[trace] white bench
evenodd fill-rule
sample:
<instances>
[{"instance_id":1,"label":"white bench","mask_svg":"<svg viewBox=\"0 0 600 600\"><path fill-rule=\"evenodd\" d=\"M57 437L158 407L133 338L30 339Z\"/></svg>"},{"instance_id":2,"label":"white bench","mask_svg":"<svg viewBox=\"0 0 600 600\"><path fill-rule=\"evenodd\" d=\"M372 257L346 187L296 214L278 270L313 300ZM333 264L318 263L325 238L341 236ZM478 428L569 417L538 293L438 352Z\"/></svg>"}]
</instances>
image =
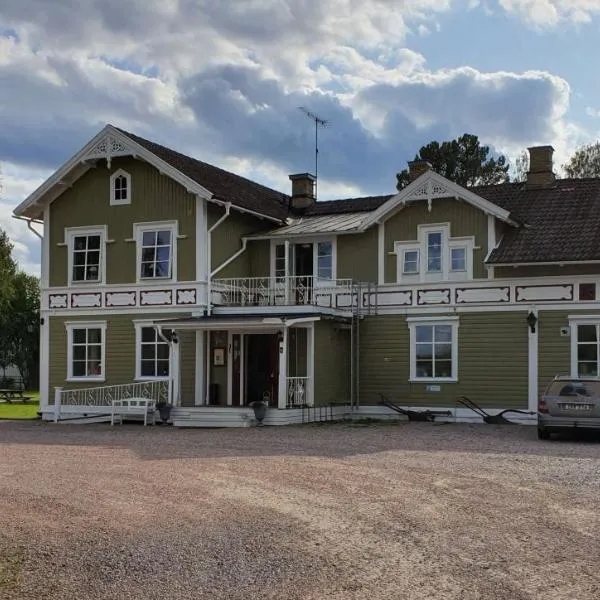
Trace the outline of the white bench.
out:
<instances>
[{"instance_id":1,"label":"white bench","mask_svg":"<svg viewBox=\"0 0 600 600\"><path fill-rule=\"evenodd\" d=\"M149 415L153 426L155 423L155 400L144 398L126 398L128 399L113 400L111 411L111 425L114 425L117 421L122 424L124 417L131 416L143 416L144 420L144 426L148 425L148 419Z\"/></svg>"}]
</instances>

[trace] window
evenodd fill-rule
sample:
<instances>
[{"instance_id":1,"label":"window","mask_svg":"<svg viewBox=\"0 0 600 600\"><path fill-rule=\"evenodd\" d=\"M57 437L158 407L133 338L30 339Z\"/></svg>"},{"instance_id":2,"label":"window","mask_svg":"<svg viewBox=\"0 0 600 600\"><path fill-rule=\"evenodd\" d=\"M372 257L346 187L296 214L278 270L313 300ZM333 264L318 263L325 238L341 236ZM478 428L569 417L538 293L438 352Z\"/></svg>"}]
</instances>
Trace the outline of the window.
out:
<instances>
[{"instance_id":1,"label":"window","mask_svg":"<svg viewBox=\"0 0 600 600\"><path fill-rule=\"evenodd\" d=\"M66 324L68 336L68 365L67 380L78 380L105 381L105 339L106 323L78 323L72 322Z\"/></svg>"},{"instance_id":2,"label":"window","mask_svg":"<svg viewBox=\"0 0 600 600\"><path fill-rule=\"evenodd\" d=\"M169 344L162 339L158 334L155 327L151 326L140 326L136 325L137 349L137 359L136 378L141 379L163 377L169 377L170 357L170 351Z\"/></svg>"},{"instance_id":3,"label":"window","mask_svg":"<svg viewBox=\"0 0 600 600\"><path fill-rule=\"evenodd\" d=\"M176 247L175 241L177 236L175 223L151 223L142 225L136 224L138 255L138 279L143 280L176 279L175 271L176 261L175 253Z\"/></svg>"},{"instance_id":4,"label":"window","mask_svg":"<svg viewBox=\"0 0 600 600\"><path fill-rule=\"evenodd\" d=\"M414 381L457 381L457 369L458 319L453 319L432 317L420 319L408 319L410 334L411 354L410 379Z\"/></svg>"},{"instance_id":5,"label":"window","mask_svg":"<svg viewBox=\"0 0 600 600\"><path fill-rule=\"evenodd\" d=\"M331 240L317 243L317 274L319 279L332 279L333 275L333 248Z\"/></svg>"},{"instance_id":6,"label":"window","mask_svg":"<svg viewBox=\"0 0 600 600\"><path fill-rule=\"evenodd\" d=\"M275 247L275 277L278 279L285 277L285 244L277 244Z\"/></svg>"},{"instance_id":7,"label":"window","mask_svg":"<svg viewBox=\"0 0 600 600\"><path fill-rule=\"evenodd\" d=\"M427 272L442 272L442 232L432 232L427 234Z\"/></svg>"},{"instance_id":8,"label":"window","mask_svg":"<svg viewBox=\"0 0 600 600\"><path fill-rule=\"evenodd\" d=\"M466 247L457 247L455 248L451 248L451 271L466 271Z\"/></svg>"},{"instance_id":9,"label":"window","mask_svg":"<svg viewBox=\"0 0 600 600\"><path fill-rule=\"evenodd\" d=\"M112 205L122 205L131 203L131 176L126 172L120 169L113 174L110 180L111 184L110 186L111 190L110 203Z\"/></svg>"},{"instance_id":10,"label":"window","mask_svg":"<svg viewBox=\"0 0 600 600\"><path fill-rule=\"evenodd\" d=\"M69 256L68 260L69 278L69 284L96 283L102 283L104 279L104 258L105 228L92 229L74 228L66 230L66 234Z\"/></svg>"},{"instance_id":11,"label":"window","mask_svg":"<svg viewBox=\"0 0 600 600\"><path fill-rule=\"evenodd\" d=\"M403 274L415 274L419 272L419 250L405 250L403 253Z\"/></svg>"},{"instance_id":12,"label":"window","mask_svg":"<svg viewBox=\"0 0 600 600\"><path fill-rule=\"evenodd\" d=\"M576 360L577 369L574 375L579 377L588 376L598 376L600 371L599 366L599 359L600 355L599 348L600 339L599 332L600 324L579 324L577 327L577 340L576 345L577 347Z\"/></svg>"}]
</instances>

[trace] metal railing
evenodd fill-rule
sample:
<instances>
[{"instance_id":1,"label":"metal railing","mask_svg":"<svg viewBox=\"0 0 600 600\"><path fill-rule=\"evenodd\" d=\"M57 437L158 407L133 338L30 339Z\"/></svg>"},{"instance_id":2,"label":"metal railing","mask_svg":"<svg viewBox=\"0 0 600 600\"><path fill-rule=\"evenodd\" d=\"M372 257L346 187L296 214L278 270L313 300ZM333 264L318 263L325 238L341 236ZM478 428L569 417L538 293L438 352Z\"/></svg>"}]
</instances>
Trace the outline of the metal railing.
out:
<instances>
[{"instance_id":1,"label":"metal railing","mask_svg":"<svg viewBox=\"0 0 600 600\"><path fill-rule=\"evenodd\" d=\"M294 408L298 407L309 406L313 404L312 399L309 394L309 377L287 377L287 393L286 408Z\"/></svg>"},{"instance_id":2,"label":"metal railing","mask_svg":"<svg viewBox=\"0 0 600 600\"><path fill-rule=\"evenodd\" d=\"M113 401L138 398L153 400L157 403L162 402L169 402L172 397L172 380L168 378L162 378L149 381L107 386L73 389L64 389L60 387L55 388L54 407L54 422L58 421L63 410L67 410L72 407L112 407Z\"/></svg>"},{"instance_id":3,"label":"metal railing","mask_svg":"<svg viewBox=\"0 0 600 600\"><path fill-rule=\"evenodd\" d=\"M325 279L309 276L292 276L288 277L269 277L213 279L211 295L213 304L225 306L276 306L309 305L334 307L347 306L352 303L348 298L352 293L352 279ZM337 295L342 294L346 297L345 302L338 302Z\"/></svg>"}]
</instances>

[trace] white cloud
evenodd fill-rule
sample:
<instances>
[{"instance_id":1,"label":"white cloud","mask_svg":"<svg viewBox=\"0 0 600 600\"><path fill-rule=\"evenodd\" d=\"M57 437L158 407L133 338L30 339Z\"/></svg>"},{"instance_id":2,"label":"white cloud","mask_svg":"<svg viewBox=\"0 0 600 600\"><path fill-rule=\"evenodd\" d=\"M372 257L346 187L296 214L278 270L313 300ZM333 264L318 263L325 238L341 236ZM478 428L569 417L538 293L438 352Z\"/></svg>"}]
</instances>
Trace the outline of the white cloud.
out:
<instances>
[{"instance_id":1,"label":"white cloud","mask_svg":"<svg viewBox=\"0 0 600 600\"><path fill-rule=\"evenodd\" d=\"M576 24L588 23L600 13L600 0L498 0L500 6L510 13L517 15L530 24L543 28L553 28L564 22L568 22Z\"/></svg>"}]
</instances>

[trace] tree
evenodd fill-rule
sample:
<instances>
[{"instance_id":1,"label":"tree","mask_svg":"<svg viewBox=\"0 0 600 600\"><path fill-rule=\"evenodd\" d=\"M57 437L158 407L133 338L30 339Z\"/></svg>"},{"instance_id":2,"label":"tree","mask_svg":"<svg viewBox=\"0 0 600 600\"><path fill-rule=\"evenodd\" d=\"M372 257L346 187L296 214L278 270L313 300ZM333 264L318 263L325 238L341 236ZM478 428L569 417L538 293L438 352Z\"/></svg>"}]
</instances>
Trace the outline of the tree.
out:
<instances>
[{"instance_id":1,"label":"tree","mask_svg":"<svg viewBox=\"0 0 600 600\"><path fill-rule=\"evenodd\" d=\"M529 156L527 151L523 150L520 154L515 161L515 167L514 171L513 181L518 182L525 182L527 178L527 174L529 170Z\"/></svg>"},{"instance_id":2,"label":"tree","mask_svg":"<svg viewBox=\"0 0 600 600\"><path fill-rule=\"evenodd\" d=\"M600 177L600 141L580 147L563 167L565 173L568 178Z\"/></svg>"},{"instance_id":3,"label":"tree","mask_svg":"<svg viewBox=\"0 0 600 600\"><path fill-rule=\"evenodd\" d=\"M17 266L12 257L12 245L5 231L0 229L0 368L4 369L12 363L11 346L11 308L14 291L13 284L15 275L17 271Z\"/></svg>"},{"instance_id":4,"label":"tree","mask_svg":"<svg viewBox=\"0 0 600 600\"><path fill-rule=\"evenodd\" d=\"M465 133L457 139L440 143L434 140L421 148L414 160L425 160L431 163L433 170L462 186L467 186L503 183L509 181L509 164L505 156L489 157L490 151L489 146L481 146L477 136ZM397 174L397 189L400 190L410 183L409 170L405 169Z\"/></svg>"}]
</instances>

